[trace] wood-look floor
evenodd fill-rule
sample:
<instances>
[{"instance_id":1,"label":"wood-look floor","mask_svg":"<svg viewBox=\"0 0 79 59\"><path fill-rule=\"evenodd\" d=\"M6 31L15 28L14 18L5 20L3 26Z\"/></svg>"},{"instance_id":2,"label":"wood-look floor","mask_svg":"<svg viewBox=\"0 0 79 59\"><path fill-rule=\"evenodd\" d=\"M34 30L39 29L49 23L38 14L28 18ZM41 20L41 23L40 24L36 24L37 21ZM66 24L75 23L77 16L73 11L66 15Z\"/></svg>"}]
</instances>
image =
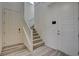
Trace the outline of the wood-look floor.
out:
<instances>
[{"instance_id":1,"label":"wood-look floor","mask_svg":"<svg viewBox=\"0 0 79 59\"><path fill-rule=\"evenodd\" d=\"M46 46L42 46L36 49L32 52L30 52L26 49L25 49L15 52L5 55L6 56L65 56L65 54L58 51L54 49L50 48Z\"/></svg>"}]
</instances>

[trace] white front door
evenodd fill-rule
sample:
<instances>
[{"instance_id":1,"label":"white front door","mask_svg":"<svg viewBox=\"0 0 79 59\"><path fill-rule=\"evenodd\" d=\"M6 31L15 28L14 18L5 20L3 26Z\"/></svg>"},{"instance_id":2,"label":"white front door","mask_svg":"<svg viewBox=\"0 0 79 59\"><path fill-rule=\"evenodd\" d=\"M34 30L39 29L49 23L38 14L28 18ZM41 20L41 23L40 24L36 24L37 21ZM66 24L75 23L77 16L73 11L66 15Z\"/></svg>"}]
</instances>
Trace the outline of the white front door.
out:
<instances>
[{"instance_id":1,"label":"white front door","mask_svg":"<svg viewBox=\"0 0 79 59\"><path fill-rule=\"evenodd\" d=\"M3 14L4 12L3 17L4 19L3 20L4 24L3 33L4 38L3 36L3 47L6 46L12 45L20 43L23 43L22 39L21 35L22 37L21 32L21 22L20 13L14 10L12 10L4 8L3 12L4 10Z\"/></svg>"},{"instance_id":2,"label":"white front door","mask_svg":"<svg viewBox=\"0 0 79 59\"><path fill-rule=\"evenodd\" d=\"M56 21L56 24L52 24L50 28L51 28L50 33L52 32L51 36L52 38L52 47L62 51L67 54L70 55L78 55L78 39L77 28L77 24L78 20L77 22L78 18L78 3L71 3L73 2L68 3L70 2L66 3L62 2L64 3L58 3L52 4L52 6L50 8L50 16L48 17L52 20L51 23L53 20Z\"/></svg>"}]
</instances>

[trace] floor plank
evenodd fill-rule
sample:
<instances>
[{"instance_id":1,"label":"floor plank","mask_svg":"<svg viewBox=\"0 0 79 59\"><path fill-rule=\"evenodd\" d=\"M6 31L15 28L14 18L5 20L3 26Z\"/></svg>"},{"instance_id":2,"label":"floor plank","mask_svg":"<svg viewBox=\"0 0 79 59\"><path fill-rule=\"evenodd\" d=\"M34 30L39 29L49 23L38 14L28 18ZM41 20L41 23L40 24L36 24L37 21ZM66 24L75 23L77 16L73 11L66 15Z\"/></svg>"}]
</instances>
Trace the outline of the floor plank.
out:
<instances>
[{"instance_id":1,"label":"floor plank","mask_svg":"<svg viewBox=\"0 0 79 59\"><path fill-rule=\"evenodd\" d=\"M27 49L22 49L24 50L19 51L6 55L7 56L59 56L64 54L54 49L50 48L46 46L42 46L36 49L32 52L27 51Z\"/></svg>"}]
</instances>

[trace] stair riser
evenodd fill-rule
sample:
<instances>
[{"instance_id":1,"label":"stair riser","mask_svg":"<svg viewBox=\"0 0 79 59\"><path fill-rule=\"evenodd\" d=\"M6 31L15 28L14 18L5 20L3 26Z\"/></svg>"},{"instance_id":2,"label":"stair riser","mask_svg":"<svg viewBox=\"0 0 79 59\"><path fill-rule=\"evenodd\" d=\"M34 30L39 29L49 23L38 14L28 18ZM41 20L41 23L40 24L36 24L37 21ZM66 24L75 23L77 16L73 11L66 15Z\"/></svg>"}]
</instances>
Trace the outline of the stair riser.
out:
<instances>
[{"instance_id":1,"label":"stair riser","mask_svg":"<svg viewBox=\"0 0 79 59\"><path fill-rule=\"evenodd\" d=\"M36 31L34 28L32 29L35 31Z\"/></svg>"},{"instance_id":2,"label":"stair riser","mask_svg":"<svg viewBox=\"0 0 79 59\"><path fill-rule=\"evenodd\" d=\"M42 44L39 44L33 47L33 49L35 49L39 47L44 45L44 43L40 43Z\"/></svg>"},{"instance_id":3,"label":"stair riser","mask_svg":"<svg viewBox=\"0 0 79 59\"><path fill-rule=\"evenodd\" d=\"M33 39L37 39L41 37L39 36L35 37L33 37Z\"/></svg>"},{"instance_id":4,"label":"stair riser","mask_svg":"<svg viewBox=\"0 0 79 59\"><path fill-rule=\"evenodd\" d=\"M33 32L33 36L40 35L37 33L34 34Z\"/></svg>"},{"instance_id":5,"label":"stair riser","mask_svg":"<svg viewBox=\"0 0 79 59\"><path fill-rule=\"evenodd\" d=\"M35 37L39 36L39 34L34 34L33 37Z\"/></svg>"},{"instance_id":6,"label":"stair riser","mask_svg":"<svg viewBox=\"0 0 79 59\"><path fill-rule=\"evenodd\" d=\"M42 39L33 41L33 44L43 41L41 40Z\"/></svg>"},{"instance_id":7,"label":"stair riser","mask_svg":"<svg viewBox=\"0 0 79 59\"><path fill-rule=\"evenodd\" d=\"M34 33L32 34L37 34L40 35L38 33Z\"/></svg>"},{"instance_id":8,"label":"stair riser","mask_svg":"<svg viewBox=\"0 0 79 59\"><path fill-rule=\"evenodd\" d=\"M37 31L35 30L33 30L33 33L37 33Z\"/></svg>"}]
</instances>

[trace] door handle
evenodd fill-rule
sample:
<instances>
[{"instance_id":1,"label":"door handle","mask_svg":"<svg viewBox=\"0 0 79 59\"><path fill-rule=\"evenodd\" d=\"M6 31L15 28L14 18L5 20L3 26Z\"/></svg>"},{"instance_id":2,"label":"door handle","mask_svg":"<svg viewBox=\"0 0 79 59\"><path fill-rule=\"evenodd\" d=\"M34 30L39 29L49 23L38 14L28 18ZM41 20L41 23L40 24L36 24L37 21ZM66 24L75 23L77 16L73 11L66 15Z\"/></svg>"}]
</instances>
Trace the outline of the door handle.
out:
<instances>
[{"instance_id":1,"label":"door handle","mask_svg":"<svg viewBox=\"0 0 79 59\"><path fill-rule=\"evenodd\" d=\"M18 29L19 33L21 29L19 27Z\"/></svg>"}]
</instances>

